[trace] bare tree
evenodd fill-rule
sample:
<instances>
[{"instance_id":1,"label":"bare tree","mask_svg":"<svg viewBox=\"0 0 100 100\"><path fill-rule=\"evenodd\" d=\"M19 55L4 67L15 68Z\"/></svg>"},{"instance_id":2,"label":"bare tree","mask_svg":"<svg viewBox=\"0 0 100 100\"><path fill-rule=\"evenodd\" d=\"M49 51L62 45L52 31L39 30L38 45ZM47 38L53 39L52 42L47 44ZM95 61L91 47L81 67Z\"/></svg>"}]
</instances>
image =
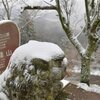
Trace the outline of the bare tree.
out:
<instances>
[{"instance_id":1,"label":"bare tree","mask_svg":"<svg viewBox=\"0 0 100 100\"><path fill-rule=\"evenodd\" d=\"M4 10L6 17L6 19L10 20L11 18L11 14L12 10L15 5L14 4L19 0L1 0L1 3L0 1L1 5L3 5ZM2 17L4 19L5 19L3 14Z\"/></svg>"},{"instance_id":2,"label":"bare tree","mask_svg":"<svg viewBox=\"0 0 100 100\"><path fill-rule=\"evenodd\" d=\"M18 25L20 27L20 32L21 32L21 44L24 44L30 40L32 40L36 38L36 33L34 28L34 18L35 18L35 16L37 13L31 12L30 13L28 11L25 11L25 12L21 13L21 15L19 16L19 22ZM33 14L34 13L34 14ZM33 16L32 16L33 15Z\"/></svg>"},{"instance_id":3,"label":"bare tree","mask_svg":"<svg viewBox=\"0 0 100 100\"><path fill-rule=\"evenodd\" d=\"M99 12L100 6L100 1L98 0L97 1L97 3L95 0L91 0L90 3L88 1L90 0L84 0L85 4L84 7L85 5L85 13L86 11L85 16L86 16L85 20L86 18L85 28L84 28L88 38L88 44L86 48L83 48L83 47L77 38L78 38L79 34L81 33L84 31L82 30L81 29L82 32L81 31L76 37L73 33L72 28L71 30L70 18L72 9L71 9L73 5L73 1L72 3L71 1L70 8L68 2L71 0L55 0L56 4L56 6L51 6L50 4L47 8L47 6L33 6L35 7L27 6L23 9L26 10L34 10L38 9L43 10L56 10L58 13L60 22L61 22L62 27L71 43L72 43L77 50L80 55L81 59L81 77L80 81L84 83L87 83L89 86L90 76L90 67L91 59L92 55L96 48L98 44L97 45L99 38L97 35L97 28L98 26L100 30L100 10Z\"/></svg>"}]
</instances>

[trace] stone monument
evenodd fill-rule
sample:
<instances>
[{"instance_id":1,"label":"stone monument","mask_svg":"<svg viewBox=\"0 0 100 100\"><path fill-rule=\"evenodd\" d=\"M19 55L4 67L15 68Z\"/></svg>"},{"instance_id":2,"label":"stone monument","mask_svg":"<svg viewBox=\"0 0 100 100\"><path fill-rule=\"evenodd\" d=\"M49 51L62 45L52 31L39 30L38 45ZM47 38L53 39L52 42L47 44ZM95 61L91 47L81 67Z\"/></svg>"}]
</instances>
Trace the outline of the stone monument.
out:
<instances>
[{"instance_id":1,"label":"stone monument","mask_svg":"<svg viewBox=\"0 0 100 100\"><path fill-rule=\"evenodd\" d=\"M8 20L3 20L5 21L0 21L0 73L2 73L6 68L8 64L10 58L15 49L19 46L19 31L17 26L12 21Z\"/></svg>"}]
</instances>

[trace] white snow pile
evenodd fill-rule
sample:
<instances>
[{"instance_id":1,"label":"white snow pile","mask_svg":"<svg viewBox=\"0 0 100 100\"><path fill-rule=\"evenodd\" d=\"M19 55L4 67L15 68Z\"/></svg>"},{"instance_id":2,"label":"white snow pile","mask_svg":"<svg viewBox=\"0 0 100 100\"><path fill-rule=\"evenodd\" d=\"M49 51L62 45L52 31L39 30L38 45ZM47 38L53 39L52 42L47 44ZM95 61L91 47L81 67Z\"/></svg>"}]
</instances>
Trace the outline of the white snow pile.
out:
<instances>
[{"instance_id":1,"label":"white snow pile","mask_svg":"<svg viewBox=\"0 0 100 100\"><path fill-rule=\"evenodd\" d=\"M65 57L63 60L62 64L63 66L67 66L68 62L67 58Z\"/></svg>"},{"instance_id":2,"label":"white snow pile","mask_svg":"<svg viewBox=\"0 0 100 100\"><path fill-rule=\"evenodd\" d=\"M63 85L63 88L66 86L71 82L67 81L69 80L63 79L60 81Z\"/></svg>"},{"instance_id":3,"label":"white snow pile","mask_svg":"<svg viewBox=\"0 0 100 100\"><path fill-rule=\"evenodd\" d=\"M59 46L53 43L45 42L39 42L34 40L30 40L29 42L17 48L12 55L9 63L11 64L15 64L24 63L28 64L30 63L32 59L37 58L38 58L42 59L46 61L50 61L52 59L61 58L59 57L63 58L65 56L64 53Z\"/></svg>"},{"instance_id":4,"label":"white snow pile","mask_svg":"<svg viewBox=\"0 0 100 100\"><path fill-rule=\"evenodd\" d=\"M81 70L80 66L77 66L75 65L72 70L72 72L79 73L81 72Z\"/></svg>"},{"instance_id":5,"label":"white snow pile","mask_svg":"<svg viewBox=\"0 0 100 100\"><path fill-rule=\"evenodd\" d=\"M3 92L4 90L3 86L4 88L6 84L6 80L10 75L10 69L6 68L6 69L0 76L0 100L9 100L5 93Z\"/></svg>"},{"instance_id":6,"label":"white snow pile","mask_svg":"<svg viewBox=\"0 0 100 100\"><path fill-rule=\"evenodd\" d=\"M63 84L63 88L69 84L69 83L73 84L77 86L77 88L81 88L85 90L90 92L94 92L100 94L100 86L96 84L90 84L90 86L86 85L88 84L78 82L76 83L70 82L70 81L66 79L62 79L61 81Z\"/></svg>"},{"instance_id":7,"label":"white snow pile","mask_svg":"<svg viewBox=\"0 0 100 100\"><path fill-rule=\"evenodd\" d=\"M0 92L2 89L2 87L4 87L6 83L6 79L10 76L10 70L11 69L7 68L6 69L0 76Z\"/></svg>"},{"instance_id":8,"label":"white snow pile","mask_svg":"<svg viewBox=\"0 0 100 100\"><path fill-rule=\"evenodd\" d=\"M2 92L0 92L0 100L9 100L6 95Z\"/></svg>"},{"instance_id":9,"label":"white snow pile","mask_svg":"<svg viewBox=\"0 0 100 100\"><path fill-rule=\"evenodd\" d=\"M82 83L77 84L79 89L80 88L81 88L87 91L99 93L100 95L100 86L95 84L90 84L90 86L86 85L88 84Z\"/></svg>"},{"instance_id":10,"label":"white snow pile","mask_svg":"<svg viewBox=\"0 0 100 100\"><path fill-rule=\"evenodd\" d=\"M8 22L14 23L10 20L2 20L1 22L0 20L0 24L4 24Z\"/></svg>"}]
</instances>

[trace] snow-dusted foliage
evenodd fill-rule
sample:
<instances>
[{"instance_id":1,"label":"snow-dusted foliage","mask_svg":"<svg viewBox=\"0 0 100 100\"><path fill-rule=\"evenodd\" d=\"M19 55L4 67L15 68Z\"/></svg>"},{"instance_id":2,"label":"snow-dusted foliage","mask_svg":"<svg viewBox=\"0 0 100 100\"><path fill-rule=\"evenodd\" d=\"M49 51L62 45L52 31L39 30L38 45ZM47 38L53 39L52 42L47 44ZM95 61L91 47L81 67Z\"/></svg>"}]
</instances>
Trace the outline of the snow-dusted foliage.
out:
<instances>
[{"instance_id":1,"label":"snow-dusted foliage","mask_svg":"<svg viewBox=\"0 0 100 100\"><path fill-rule=\"evenodd\" d=\"M34 41L30 40L28 43L21 46L16 49L11 58L8 66L4 73L0 76L0 87L1 85L0 91L0 95L5 95L5 98L3 98L3 100L7 100L6 98L7 96L8 100L44 100L44 99L49 100L58 100L58 94L61 99L61 100L66 97L62 96L64 97L61 96L63 92L62 91L62 87L66 86L65 85L64 82L65 84L64 80L60 81L62 79L63 79L66 69L65 68L67 64L67 60L65 57L64 53L60 48L60 47L55 44L51 43ZM68 81L67 85L69 83ZM63 66L64 64L64 68ZM60 92L60 96L59 94Z\"/></svg>"}]
</instances>

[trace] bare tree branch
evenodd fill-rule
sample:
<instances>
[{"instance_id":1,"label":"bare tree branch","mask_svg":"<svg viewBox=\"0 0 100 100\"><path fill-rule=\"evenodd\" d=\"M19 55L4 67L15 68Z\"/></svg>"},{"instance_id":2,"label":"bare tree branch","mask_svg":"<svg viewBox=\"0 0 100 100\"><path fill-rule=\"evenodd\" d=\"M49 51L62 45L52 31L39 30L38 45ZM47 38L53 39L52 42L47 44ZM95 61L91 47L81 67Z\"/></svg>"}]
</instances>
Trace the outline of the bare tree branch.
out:
<instances>
[{"instance_id":1,"label":"bare tree branch","mask_svg":"<svg viewBox=\"0 0 100 100\"><path fill-rule=\"evenodd\" d=\"M91 8L94 9L95 5L95 0L92 0L91 3Z\"/></svg>"},{"instance_id":2,"label":"bare tree branch","mask_svg":"<svg viewBox=\"0 0 100 100\"><path fill-rule=\"evenodd\" d=\"M66 21L65 19L64 21L64 17L60 6L60 1L58 0L56 0L57 8L58 8L57 11L59 15L59 18L61 22L63 28L67 36L71 42L73 44L80 54L80 55L84 55L85 51L85 50L77 39L78 38L74 38L74 37L69 26Z\"/></svg>"},{"instance_id":3,"label":"bare tree branch","mask_svg":"<svg viewBox=\"0 0 100 100\"><path fill-rule=\"evenodd\" d=\"M86 11L87 23L87 29L90 29L90 17L88 5L88 0L85 0L85 5Z\"/></svg>"},{"instance_id":4,"label":"bare tree branch","mask_svg":"<svg viewBox=\"0 0 100 100\"><path fill-rule=\"evenodd\" d=\"M78 38L84 30L85 29L85 25L80 32L74 37L77 38Z\"/></svg>"},{"instance_id":5,"label":"bare tree branch","mask_svg":"<svg viewBox=\"0 0 100 100\"><path fill-rule=\"evenodd\" d=\"M6 0L6 2L3 0L2 1L2 2L7 14L7 18L10 19L10 15L8 6L8 2Z\"/></svg>"},{"instance_id":6,"label":"bare tree branch","mask_svg":"<svg viewBox=\"0 0 100 100\"><path fill-rule=\"evenodd\" d=\"M56 10L58 9L54 6L42 6L44 7L40 6L36 6L32 7L31 6L28 6L24 7L24 10Z\"/></svg>"},{"instance_id":7,"label":"bare tree branch","mask_svg":"<svg viewBox=\"0 0 100 100\"><path fill-rule=\"evenodd\" d=\"M45 3L51 6L55 6L51 4L44 0L43 0Z\"/></svg>"},{"instance_id":8,"label":"bare tree branch","mask_svg":"<svg viewBox=\"0 0 100 100\"><path fill-rule=\"evenodd\" d=\"M28 6L28 4L23 0L22 1L23 3Z\"/></svg>"},{"instance_id":9,"label":"bare tree branch","mask_svg":"<svg viewBox=\"0 0 100 100\"><path fill-rule=\"evenodd\" d=\"M96 19L93 24L91 28L91 33L96 33L96 29L98 25L100 28L100 19Z\"/></svg>"}]
</instances>

